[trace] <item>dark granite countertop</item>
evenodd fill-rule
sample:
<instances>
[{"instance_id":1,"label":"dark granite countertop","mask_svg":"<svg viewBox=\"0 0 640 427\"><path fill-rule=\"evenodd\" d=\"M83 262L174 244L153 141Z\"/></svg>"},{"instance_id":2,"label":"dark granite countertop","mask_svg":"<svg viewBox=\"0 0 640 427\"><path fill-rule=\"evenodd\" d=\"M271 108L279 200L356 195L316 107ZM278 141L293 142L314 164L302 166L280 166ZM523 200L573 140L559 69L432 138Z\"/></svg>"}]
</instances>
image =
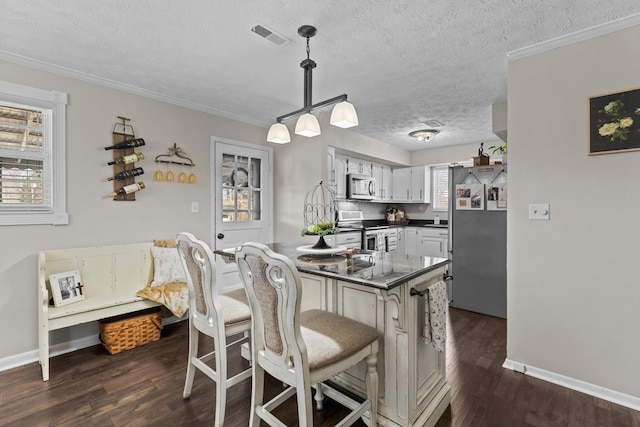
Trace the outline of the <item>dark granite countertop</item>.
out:
<instances>
[{"instance_id":1,"label":"dark granite countertop","mask_svg":"<svg viewBox=\"0 0 640 427\"><path fill-rule=\"evenodd\" d=\"M407 226L416 227L423 227L444 228L448 228L448 220L441 220L439 225L434 224L434 220L415 220L411 219L407 224L403 225L390 225L390 227L403 227ZM387 221L383 219L378 220L363 220L363 227L369 227L384 226L389 225Z\"/></svg>"},{"instance_id":2,"label":"dark granite countertop","mask_svg":"<svg viewBox=\"0 0 640 427\"><path fill-rule=\"evenodd\" d=\"M394 253L360 250L361 249L343 251L332 255L322 255L308 254L298 251L298 247L306 245L299 243L274 243L268 245L273 251L287 256L295 265L299 272L317 275L382 289L391 289L419 276L432 271L449 263L449 259L433 257L399 255ZM216 254L224 256L230 260L234 258L234 250L215 250Z\"/></svg>"}]
</instances>

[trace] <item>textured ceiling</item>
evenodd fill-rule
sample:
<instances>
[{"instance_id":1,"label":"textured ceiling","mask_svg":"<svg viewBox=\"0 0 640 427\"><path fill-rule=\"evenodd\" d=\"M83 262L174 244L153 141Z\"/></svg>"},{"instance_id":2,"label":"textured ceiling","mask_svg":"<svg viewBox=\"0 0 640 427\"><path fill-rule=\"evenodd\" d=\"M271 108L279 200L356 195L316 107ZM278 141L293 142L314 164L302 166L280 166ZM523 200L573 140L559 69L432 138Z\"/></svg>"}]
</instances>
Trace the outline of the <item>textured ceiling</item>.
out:
<instances>
[{"instance_id":1,"label":"textured ceiling","mask_svg":"<svg viewBox=\"0 0 640 427\"><path fill-rule=\"evenodd\" d=\"M243 1L233 0L152 0L142 1L120 0L97 1L75 0L0 0L0 58L29 64L31 59L48 69L59 68L60 72L127 86L132 90L261 126L268 127L276 117L303 107L303 72L299 65L306 56L304 39L297 35L297 28L305 23L316 26L319 32L310 42L312 59L318 64L313 73L313 103L346 93L358 111L361 125L351 130L409 150L493 140L491 105L507 99L507 52L526 47L640 12L639 0L478 0L473 2L445 0L410 0L406 1L280 0ZM433 119L443 124L435 141L420 144L407 136L410 131L426 127L420 122ZM259 23L291 40L280 47L254 34L250 29Z\"/></svg>"}]
</instances>

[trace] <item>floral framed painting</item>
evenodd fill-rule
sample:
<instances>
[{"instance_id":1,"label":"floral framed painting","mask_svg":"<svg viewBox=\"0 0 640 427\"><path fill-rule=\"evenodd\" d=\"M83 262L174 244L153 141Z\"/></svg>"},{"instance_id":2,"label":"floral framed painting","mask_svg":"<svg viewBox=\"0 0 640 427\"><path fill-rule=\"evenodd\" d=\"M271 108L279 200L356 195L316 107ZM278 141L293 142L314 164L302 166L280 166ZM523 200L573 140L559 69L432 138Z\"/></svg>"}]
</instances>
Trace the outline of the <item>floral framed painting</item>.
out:
<instances>
[{"instance_id":1,"label":"floral framed painting","mask_svg":"<svg viewBox=\"0 0 640 427\"><path fill-rule=\"evenodd\" d=\"M590 125L590 132L589 155L595 155L629 151L640 150L640 88L621 92L597 96L589 98L590 115L589 119Z\"/></svg>"}]
</instances>

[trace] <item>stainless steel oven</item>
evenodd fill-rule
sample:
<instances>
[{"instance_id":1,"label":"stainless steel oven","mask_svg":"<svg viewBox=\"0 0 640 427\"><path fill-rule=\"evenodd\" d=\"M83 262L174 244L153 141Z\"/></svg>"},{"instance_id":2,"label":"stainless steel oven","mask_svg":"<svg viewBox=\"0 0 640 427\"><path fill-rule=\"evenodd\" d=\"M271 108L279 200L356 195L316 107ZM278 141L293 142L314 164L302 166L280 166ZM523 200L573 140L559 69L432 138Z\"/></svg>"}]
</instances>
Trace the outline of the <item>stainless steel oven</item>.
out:
<instances>
[{"instance_id":1,"label":"stainless steel oven","mask_svg":"<svg viewBox=\"0 0 640 427\"><path fill-rule=\"evenodd\" d=\"M364 233L363 248L367 250L387 252L387 241L388 227L380 228L373 228L365 229Z\"/></svg>"}]
</instances>

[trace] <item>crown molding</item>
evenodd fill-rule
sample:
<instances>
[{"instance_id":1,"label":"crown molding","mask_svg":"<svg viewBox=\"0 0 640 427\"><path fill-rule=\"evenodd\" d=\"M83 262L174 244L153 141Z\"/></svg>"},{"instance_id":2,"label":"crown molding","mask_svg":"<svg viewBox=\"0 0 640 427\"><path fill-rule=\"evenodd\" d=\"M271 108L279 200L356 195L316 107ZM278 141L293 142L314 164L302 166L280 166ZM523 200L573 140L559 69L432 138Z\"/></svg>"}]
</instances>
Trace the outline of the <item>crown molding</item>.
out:
<instances>
[{"instance_id":1,"label":"crown molding","mask_svg":"<svg viewBox=\"0 0 640 427\"><path fill-rule=\"evenodd\" d=\"M180 99L122 83L90 74L59 66L12 53L0 50L0 59L12 63L82 81L151 99L210 114L263 128L268 127L270 124L259 121L242 116L233 114L214 108L200 104L188 102Z\"/></svg>"},{"instance_id":2,"label":"crown molding","mask_svg":"<svg viewBox=\"0 0 640 427\"><path fill-rule=\"evenodd\" d=\"M635 26L640 25L640 13L638 13L606 23L592 27L573 33L565 35L527 47L514 50L507 53L508 60L517 60L562 47L563 47L614 32L622 30Z\"/></svg>"}]
</instances>

